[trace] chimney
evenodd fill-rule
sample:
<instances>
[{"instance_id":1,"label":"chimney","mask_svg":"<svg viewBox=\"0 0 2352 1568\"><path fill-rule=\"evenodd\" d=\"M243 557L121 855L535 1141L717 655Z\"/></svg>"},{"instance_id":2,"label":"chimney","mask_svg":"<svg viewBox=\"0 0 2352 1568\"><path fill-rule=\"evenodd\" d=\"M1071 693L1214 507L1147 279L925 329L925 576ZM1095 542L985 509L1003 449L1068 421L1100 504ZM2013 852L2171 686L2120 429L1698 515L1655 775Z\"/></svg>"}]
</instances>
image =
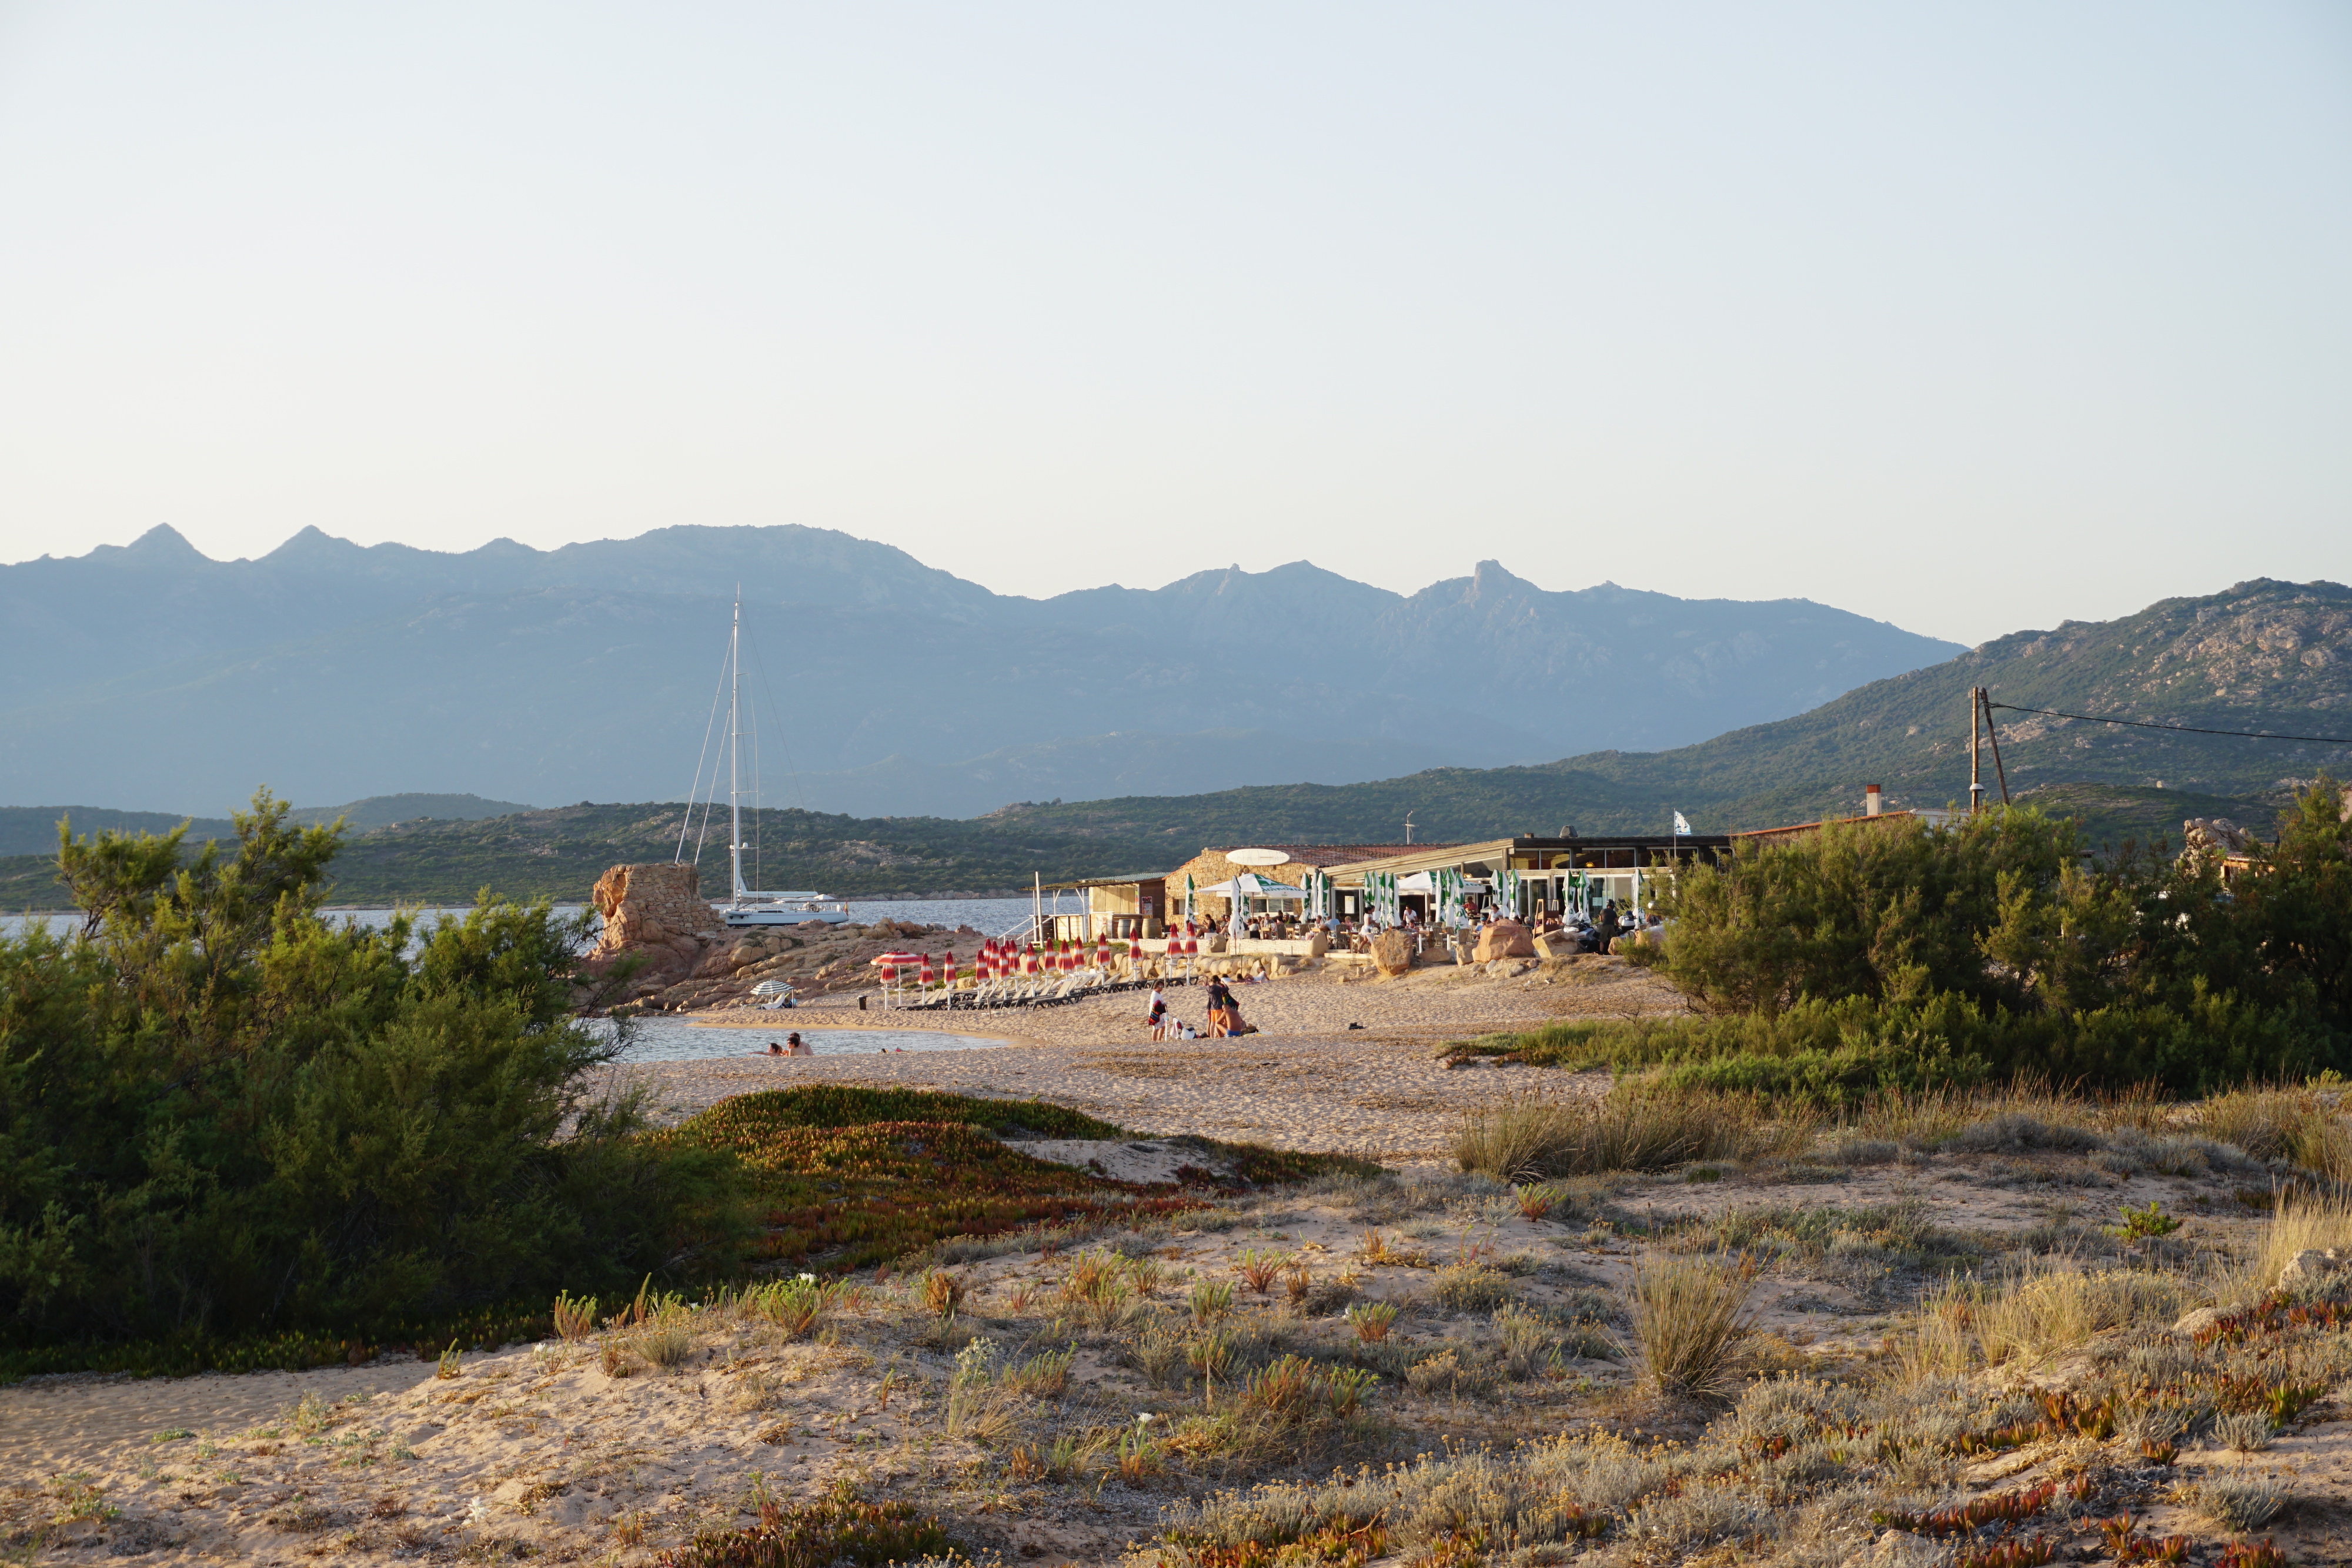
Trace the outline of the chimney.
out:
<instances>
[{"instance_id":1,"label":"chimney","mask_svg":"<svg viewBox=\"0 0 2352 1568\"><path fill-rule=\"evenodd\" d=\"M1874 783L1864 786L1864 815L1874 816L1882 814L1884 802L1883 791L1880 785Z\"/></svg>"}]
</instances>

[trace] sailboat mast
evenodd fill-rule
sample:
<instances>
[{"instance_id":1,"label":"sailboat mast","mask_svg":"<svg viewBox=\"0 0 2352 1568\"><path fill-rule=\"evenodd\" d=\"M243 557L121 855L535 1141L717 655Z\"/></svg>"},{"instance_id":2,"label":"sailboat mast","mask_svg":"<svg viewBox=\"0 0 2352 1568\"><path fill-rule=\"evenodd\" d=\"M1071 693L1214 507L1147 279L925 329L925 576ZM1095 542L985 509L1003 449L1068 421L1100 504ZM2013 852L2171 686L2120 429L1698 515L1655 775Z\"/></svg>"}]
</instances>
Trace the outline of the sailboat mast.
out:
<instances>
[{"instance_id":1,"label":"sailboat mast","mask_svg":"<svg viewBox=\"0 0 2352 1568\"><path fill-rule=\"evenodd\" d=\"M740 904L745 890L741 868L742 836L740 824L739 761L740 747L740 603L739 588L734 608L734 619L730 635L730 704L729 763L730 795L730 868L733 899Z\"/></svg>"}]
</instances>

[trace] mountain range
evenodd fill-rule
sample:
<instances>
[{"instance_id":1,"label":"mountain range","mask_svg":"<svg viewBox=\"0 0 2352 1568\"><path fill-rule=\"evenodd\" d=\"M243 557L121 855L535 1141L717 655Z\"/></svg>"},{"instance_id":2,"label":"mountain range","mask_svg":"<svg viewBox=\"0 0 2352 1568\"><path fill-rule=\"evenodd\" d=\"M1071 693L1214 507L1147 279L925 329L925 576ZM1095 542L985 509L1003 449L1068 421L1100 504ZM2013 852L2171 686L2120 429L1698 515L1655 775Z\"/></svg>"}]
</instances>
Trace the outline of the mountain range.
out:
<instances>
[{"instance_id":1,"label":"mountain range","mask_svg":"<svg viewBox=\"0 0 2352 1568\"><path fill-rule=\"evenodd\" d=\"M2210 595L2168 600L2116 621L2014 633L1932 666L1867 684L1801 715L1659 752L1602 751L1533 767L1436 768L1375 781L1008 805L970 820L763 810L752 819L767 882L861 896L1014 891L1036 874L1050 880L1166 870L1209 843L1396 841L1409 814L1420 841L1468 840L1576 826L1584 832L1663 831L1677 810L1701 832L1776 825L1858 810L1864 784L1882 783L1895 807L1966 802L1969 689L1990 689L2011 795L2084 820L2095 841L2178 836L2185 817L2227 815L2263 831L2296 789L2322 775L2352 778L2352 589L2255 580ZM303 813L347 813L360 831L336 865L340 899L462 901L479 887L578 900L603 868L618 861L669 858L679 842L684 810L663 802L520 810L469 798L409 796ZM47 907L58 902L48 856L60 808L0 812L0 853L23 846L19 858L0 862L0 908ZM76 828L171 825L75 808ZM2338 737L2334 742L2195 733L2199 728ZM2119 725L2021 711L2042 708L2132 722ZM1989 747L1982 772L1991 800L2000 789Z\"/></svg>"},{"instance_id":2,"label":"mountain range","mask_svg":"<svg viewBox=\"0 0 2352 1568\"><path fill-rule=\"evenodd\" d=\"M541 552L504 539L462 554L349 543L310 528L257 560L212 561L165 526L127 546L0 567L0 800L223 815L263 782L295 801L458 789L527 802L683 798L709 726L734 588L742 586L747 639L746 699L762 722L761 798L864 816L971 815L1018 800L1192 793L1310 779L1328 785L1393 777L1432 766L1520 764L1600 749L1654 750L1807 711L1859 685L1948 659L1958 646L1807 601L1692 601L1612 586L1549 593L1485 560L1472 573L1402 596L1308 565L1202 572L1150 591L1110 586L1038 601L994 593L881 545L817 528L678 528Z\"/></svg>"}]
</instances>

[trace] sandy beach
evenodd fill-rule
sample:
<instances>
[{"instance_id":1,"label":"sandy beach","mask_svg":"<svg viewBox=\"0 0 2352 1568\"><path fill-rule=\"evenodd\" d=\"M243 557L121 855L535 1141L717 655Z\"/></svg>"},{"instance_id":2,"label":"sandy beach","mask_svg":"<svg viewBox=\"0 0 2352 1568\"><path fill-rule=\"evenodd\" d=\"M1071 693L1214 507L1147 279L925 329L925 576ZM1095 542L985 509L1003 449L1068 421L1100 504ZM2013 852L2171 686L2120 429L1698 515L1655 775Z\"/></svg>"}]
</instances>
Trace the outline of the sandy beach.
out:
<instances>
[{"instance_id":1,"label":"sandy beach","mask_svg":"<svg viewBox=\"0 0 2352 1568\"><path fill-rule=\"evenodd\" d=\"M1497 978L1448 968L1422 969L1393 980L1339 979L1328 970L1234 988L1245 1018L1261 1031L1237 1040L1151 1040L1142 1022L1145 992L1128 992L1059 1008L964 1013L808 1008L772 1014L716 1013L706 1023L744 1035L743 1056L637 1064L613 1070L614 1079L649 1084L663 1121L677 1120L739 1093L813 1082L907 1086L993 1097L1048 1099L1141 1133L1208 1136L1410 1164L1441 1157L1463 1110L1522 1087L1560 1092L1572 1082L1535 1070L1486 1066L1448 1070L1433 1051L1440 1041L1567 1018L1658 1015L1684 1010L1682 1000L1660 981L1618 960L1532 967L1527 975ZM763 1056L766 1043L793 1028L921 1030L998 1039L1012 1050L787 1058ZM1203 1007L1199 987L1170 989L1171 1015L1200 1023ZM1595 1091L1597 1077L1567 1092Z\"/></svg>"}]
</instances>

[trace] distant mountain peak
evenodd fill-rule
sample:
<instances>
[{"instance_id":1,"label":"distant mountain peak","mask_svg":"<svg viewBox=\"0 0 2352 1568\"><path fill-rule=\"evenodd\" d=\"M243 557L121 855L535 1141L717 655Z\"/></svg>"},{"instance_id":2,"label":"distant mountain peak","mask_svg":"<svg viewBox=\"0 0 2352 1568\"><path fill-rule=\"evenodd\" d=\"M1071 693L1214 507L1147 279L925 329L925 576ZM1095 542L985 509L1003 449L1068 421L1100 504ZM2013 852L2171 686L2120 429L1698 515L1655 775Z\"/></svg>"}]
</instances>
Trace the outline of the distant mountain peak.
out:
<instances>
[{"instance_id":1,"label":"distant mountain peak","mask_svg":"<svg viewBox=\"0 0 2352 1568\"><path fill-rule=\"evenodd\" d=\"M183 569L217 564L203 554L169 523L158 523L126 546L98 546L89 552L91 560L111 559L115 563L147 569Z\"/></svg>"}]
</instances>

